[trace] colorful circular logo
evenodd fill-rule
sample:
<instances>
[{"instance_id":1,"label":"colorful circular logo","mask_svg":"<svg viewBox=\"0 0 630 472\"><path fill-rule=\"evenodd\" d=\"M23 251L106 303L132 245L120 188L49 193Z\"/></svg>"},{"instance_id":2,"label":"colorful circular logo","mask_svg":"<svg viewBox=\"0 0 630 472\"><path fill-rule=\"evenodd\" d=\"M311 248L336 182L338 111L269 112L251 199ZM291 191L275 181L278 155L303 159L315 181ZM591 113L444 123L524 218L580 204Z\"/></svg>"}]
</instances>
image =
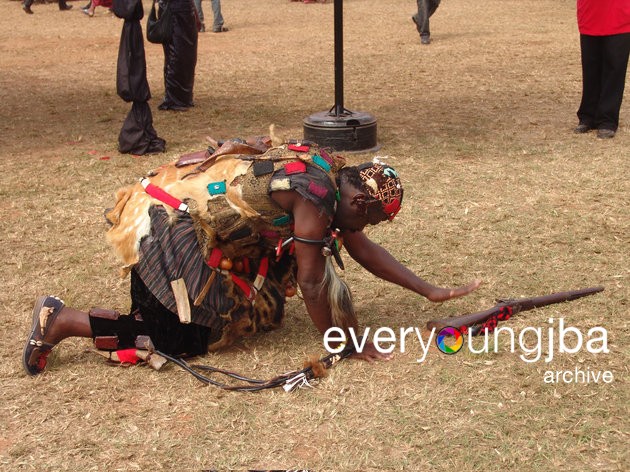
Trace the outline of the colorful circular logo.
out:
<instances>
[{"instance_id":1,"label":"colorful circular logo","mask_svg":"<svg viewBox=\"0 0 630 472\"><path fill-rule=\"evenodd\" d=\"M455 354L463 347L464 337L462 333L459 329L452 327L446 327L440 330L436 338L436 345L440 351L446 354Z\"/></svg>"}]
</instances>

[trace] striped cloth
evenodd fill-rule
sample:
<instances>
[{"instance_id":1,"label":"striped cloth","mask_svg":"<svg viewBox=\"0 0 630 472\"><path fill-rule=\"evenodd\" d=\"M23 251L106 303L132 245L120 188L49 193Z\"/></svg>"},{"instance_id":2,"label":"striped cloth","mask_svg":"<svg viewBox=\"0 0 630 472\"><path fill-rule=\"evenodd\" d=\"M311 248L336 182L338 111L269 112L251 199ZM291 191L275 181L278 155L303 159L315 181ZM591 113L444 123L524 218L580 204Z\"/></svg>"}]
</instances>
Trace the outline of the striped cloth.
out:
<instances>
[{"instance_id":1,"label":"striped cloth","mask_svg":"<svg viewBox=\"0 0 630 472\"><path fill-rule=\"evenodd\" d=\"M192 324L211 328L209 343L220 341L224 344L228 344L237 337L280 326L284 315L285 294L284 290L287 280L292 278L294 255L285 253L279 261L272 258L266 280L258 296L255 310L237 286L227 277L221 274L216 277L200 306L194 306L193 302L199 294L210 276L212 271L204 261L192 218L188 213L177 210L173 211L175 217L171 218L162 205L153 205L149 210L151 233L140 241L139 260L133 269L153 296L177 318L177 306L171 284L173 280L184 279L189 297ZM308 165L303 172L288 175L282 168L273 175L268 192L276 190L292 190L312 202L332 219L336 208L336 186L327 173L314 165ZM252 260L250 273L238 275L252 283L257 275L258 264ZM275 246L277 240L270 241L263 238L258 244ZM274 183L286 181L286 187L274 189ZM141 301L136 301L136 305L142 305Z\"/></svg>"},{"instance_id":2,"label":"striped cloth","mask_svg":"<svg viewBox=\"0 0 630 472\"><path fill-rule=\"evenodd\" d=\"M191 302L191 319L193 323L208 327L217 332L217 339L221 337L222 329L228 323L221 315L238 311L245 313L252 310L249 305L241 305L237 307L234 299L230 297L230 291L221 275L216 278L202 304L196 307L192 302L197 296L210 276L211 270L206 264L202 256L191 217L187 213L176 211L177 219L173 224L163 206L152 206L149 211L151 222L151 234L142 239L140 245L140 260L134 269L154 296L172 313L177 314L175 298L171 286L171 281L183 278L185 282Z\"/></svg>"}]
</instances>

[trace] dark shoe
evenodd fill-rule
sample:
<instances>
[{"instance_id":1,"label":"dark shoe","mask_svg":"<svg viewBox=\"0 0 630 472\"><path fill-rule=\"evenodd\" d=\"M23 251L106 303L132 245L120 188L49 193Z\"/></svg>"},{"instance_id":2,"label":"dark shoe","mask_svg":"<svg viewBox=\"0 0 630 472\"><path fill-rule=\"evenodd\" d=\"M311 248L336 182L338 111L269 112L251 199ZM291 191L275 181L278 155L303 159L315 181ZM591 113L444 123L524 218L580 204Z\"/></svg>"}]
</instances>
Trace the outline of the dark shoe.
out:
<instances>
[{"instance_id":1,"label":"dark shoe","mask_svg":"<svg viewBox=\"0 0 630 472\"><path fill-rule=\"evenodd\" d=\"M202 22L199 28L199 32L203 33L203 32L207 31L205 29L205 24L203 23Z\"/></svg>"},{"instance_id":2,"label":"dark shoe","mask_svg":"<svg viewBox=\"0 0 630 472\"><path fill-rule=\"evenodd\" d=\"M67 5L67 4L65 5L61 5L59 8L60 11L66 11L72 9L73 6L71 5Z\"/></svg>"},{"instance_id":3,"label":"dark shoe","mask_svg":"<svg viewBox=\"0 0 630 472\"><path fill-rule=\"evenodd\" d=\"M186 106L178 105L173 105L163 102L159 105L158 106L158 110L168 110L182 112L188 111L193 105Z\"/></svg>"},{"instance_id":4,"label":"dark shoe","mask_svg":"<svg viewBox=\"0 0 630 472\"><path fill-rule=\"evenodd\" d=\"M597 137L601 139L609 139L614 137L616 133L614 130L610 129L600 128L597 132Z\"/></svg>"},{"instance_id":5,"label":"dark shoe","mask_svg":"<svg viewBox=\"0 0 630 472\"><path fill-rule=\"evenodd\" d=\"M22 7L23 10L28 14L32 14L34 13L29 6L23 4Z\"/></svg>"},{"instance_id":6,"label":"dark shoe","mask_svg":"<svg viewBox=\"0 0 630 472\"><path fill-rule=\"evenodd\" d=\"M429 45L431 42L430 36L428 35L422 35L421 38L421 44L425 45Z\"/></svg>"},{"instance_id":7,"label":"dark shoe","mask_svg":"<svg viewBox=\"0 0 630 472\"><path fill-rule=\"evenodd\" d=\"M213 32L215 33L226 32L230 30L226 27L222 26L221 27L213 29Z\"/></svg>"},{"instance_id":8,"label":"dark shoe","mask_svg":"<svg viewBox=\"0 0 630 472\"><path fill-rule=\"evenodd\" d=\"M577 134L581 134L586 133L592 130L593 128L590 124L582 122L580 122L576 128L575 127L574 132Z\"/></svg>"},{"instance_id":9,"label":"dark shoe","mask_svg":"<svg viewBox=\"0 0 630 472\"><path fill-rule=\"evenodd\" d=\"M53 325L58 315L64 307L64 302L58 298L53 296L42 296L37 299L33 309L31 330L23 351L23 366L27 373L32 376L38 375L45 369L48 356L55 345L43 341L47 330Z\"/></svg>"}]
</instances>

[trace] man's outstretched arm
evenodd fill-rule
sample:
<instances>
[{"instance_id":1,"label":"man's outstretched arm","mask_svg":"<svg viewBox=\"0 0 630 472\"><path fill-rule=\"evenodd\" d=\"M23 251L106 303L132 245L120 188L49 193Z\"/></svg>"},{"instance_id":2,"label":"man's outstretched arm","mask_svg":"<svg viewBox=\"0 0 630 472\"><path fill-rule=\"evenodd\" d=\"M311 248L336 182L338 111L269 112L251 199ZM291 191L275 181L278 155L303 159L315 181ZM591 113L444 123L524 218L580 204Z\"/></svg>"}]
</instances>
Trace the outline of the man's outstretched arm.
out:
<instances>
[{"instance_id":1,"label":"man's outstretched arm","mask_svg":"<svg viewBox=\"0 0 630 472\"><path fill-rule=\"evenodd\" d=\"M416 275L397 260L386 249L371 241L362 231L343 231L344 244L350 256L368 271L380 278L408 289L425 297L434 302L440 302L469 294L481 285L481 280L475 280L464 286L453 288L446 288L434 286Z\"/></svg>"},{"instance_id":2,"label":"man's outstretched arm","mask_svg":"<svg viewBox=\"0 0 630 472\"><path fill-rule=\"evenodd\" d=\"M312 245L296 241L295 252L298 268L297 278L303 297L307 311L313 323L320 333L324 334L333 324L331 311L326 293L328 288L321 286L324 275L325 259L321 252L321 245ZM311 203L292 192L274 192L275 200L284 208L293 213L295 224L295 234L300 237L311 239L321 239L325 234L330 220L324 215ZM377 360L390 360L391 354L379 353L371 342L367 342L362 353L355 353L352 357L370 362ZM359 327L353 326L354 330Z\"/></svg>"}]
</instances>

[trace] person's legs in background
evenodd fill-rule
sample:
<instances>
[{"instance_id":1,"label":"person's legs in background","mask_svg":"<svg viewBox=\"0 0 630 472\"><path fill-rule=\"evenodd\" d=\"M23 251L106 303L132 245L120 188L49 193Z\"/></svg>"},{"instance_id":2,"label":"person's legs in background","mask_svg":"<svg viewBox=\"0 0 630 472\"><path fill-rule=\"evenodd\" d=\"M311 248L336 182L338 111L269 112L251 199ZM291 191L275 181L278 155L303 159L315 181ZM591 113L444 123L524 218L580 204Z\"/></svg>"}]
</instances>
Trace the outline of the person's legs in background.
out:
<instances>
[{"instance_id":1,"label":"person's legs in background","mask_svg":"<svg viewBox=\"0 0 630 472\"><path fill-rule=\"evenodd\" d=\"M580 35L581 60L582 68L582 96L580 106L577 113L579 123L575 130L576 133L584 133L598 127L597 118L597 109L600 95L602 70L602 52L601 37L585 35Z\"/></svg>"},{"instance_id":2,"label":"person's legs in background","mask_svg":"<svg viewBox=\"0 0 630 472\"><path fill-rule=\"evenodd\" d=\"M31 8L32 3L33 5L34 0L25 0L22 5L22 9L28 14L32 14L34 13Z\"/></svg>"},{"instance_id":3,"label":"person's legs in background","mask_svg":"<svg viewBox=\"0 0 630 472\"><path fill-rule=\"evenodd\" d=\"M63 11L70 10L72 7L72 5L68 5L66 2L66 0L58 0L58 2L59 10Z\"/></svg>"},{"instance_id":4,"label":"person's legs in background","mask_svg":"<svg viewBox=\"0 0 630 472\"><path fill-rule=\"evenodd\" d=\"M619 125L619 116L625 85L627 68L630 51L630 33L621 34L601 37L602 60L601 67L601 87L597 110L598 132L598 137L603 138L613 137Z\"/></svg>"},{"instance_id":5,"label":"person's legs in background","mask_svg":"<svg viewBox=\"0 0 630 472\"><path fill-rule=\"evenodd\" d=\"M412 18L420 35L421 43L426 45L430 44L430 28L429 19L435 12L440 4L440 0L417 0L418 11Z\"/></svg>"},{"instance_id":6,"label":"person's legs in background","mask_svg":"<svg viewBox=\"0 0 630 472\"><path fill-rule=\"evenodd\" d=\"M228 28L224 27L224 21L221 10L221 5L220 0L211 0L212 8L214 17L213 24L213 32L217 33L218 32L223 32L228 31Z\"/></svg>"},{"instance_id":7,"label":"person's legs in background","mask_svg":"<svg viewBox=\"0 0 630 472\"><path fill-rule=\"evenodd\" d=\"M200 23L199 32L205 32L205 28L204 15L202 7L202 0L194 0L195 7L197 11L198 16Z\"/></svg>"}]
</instances>

